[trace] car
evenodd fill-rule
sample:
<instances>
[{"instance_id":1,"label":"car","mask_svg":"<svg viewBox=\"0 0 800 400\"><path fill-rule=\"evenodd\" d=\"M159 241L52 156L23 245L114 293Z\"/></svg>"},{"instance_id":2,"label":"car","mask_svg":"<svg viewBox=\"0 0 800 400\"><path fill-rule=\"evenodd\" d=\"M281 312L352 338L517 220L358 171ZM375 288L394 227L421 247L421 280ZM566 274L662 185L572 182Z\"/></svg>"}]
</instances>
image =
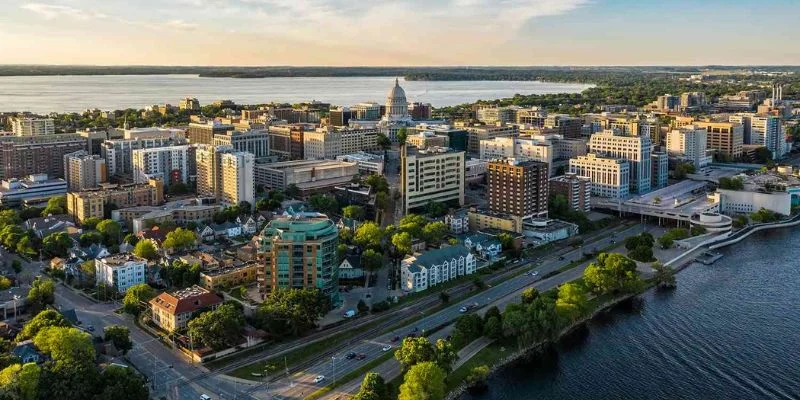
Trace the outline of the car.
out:
<instances>
[{"instance_id":1,"label":"car","mask_svg":"<svg viewBox=\"0 0 800 400\"><path fill-rule=\"evenodd\" d=\"M382 349L383 352L386 352L392 349L392 346L390 345L385 345Z\"/></svg>"},{"instance_id":2,"label":"car","mask_svg":"<svg viewBox=\"0 0 800 400\"><path fill-rule=\"evenodd\" d=\"M203 400L211 400L211 397L205 394L201 394L200 399Z\"/></svg>"},{"instance_id":3,"label":"car","mask_svg":"<svg viewBox=\"0 0 800 400\"><path fill-rule=\"evenodd\" d=\"M373 296L369 293L368 293L364 296L367 298L371 298Z\"/></svg>"},{"instance_id":4,"label":"car","mask_svg":"<svg viewBox=\"0 0 800 400\"><path fill-rule=\"evenodd\" d=\"M92 325L88 325L90 326L87 326L87 330L91 331L89 332L94 332L95 330L95 329Z\"/></svg>"},{"instance_id":5,"label":"car","mask_svg":"<svg viewBox=\"0 0 800 400\"><path fill-rule=\"evenodd\" d=\"M610 239L610 243L612 244L616 243L616 241L612 239L611 241Z\"/></svg>"},{"instance_id":6,"label":"car","mask_svg":"<svg viewBox=\"0 0 800 400\"><path fill-rule=\"evenodd\" d=\"M558 260L563 260L566 258L563 256L559 256Z\"/></svg>"},{"instance_id":7,"label":"car","mask_svg":"<svg viewBox=\"0 0 800 400\"><path fill-rule=\"evenodd\" d=\"M467 307L463 306L459 309L460 314L461 313L466 313L468 311Z\"/></svg>"},{"instance_id":8,"label":"car","mask_svg":"<svg viewBox=\"0 0 800 400\"><path fill-rule=\"evenodd\" d=\"M315 382L313 383L318 383L322 382L325 378L325 376L323 375L319 375L315 377L313 381Z\"/></svg>"},{"instance_id":9,"label":"car","mask_svg":"<svg viewBox=\"0 0 800 400\"><path fill-rule=\"evenodd\" d=\"M418 327L414 327L412 331L413 332L418 332L419 328L418 330Z\"/></svg>"},{"instance_id":10,"label":"car","mask_svg":"<svg viewBox=\"0 0 800 400\"><path fill-rule=\"evenodd\" d=\"M392 342L396 342L400 340L400 337L398 336L394 336L391 340Z\"/></svg>"},{"instance_id":11,"label":"car","mask_svg":"<svg viewBox=\"0 0 800 400\"><path fill-rule=\"evenodd\" d=\"M417 336L416 333L412 332L406 335L407 338L415 338Z\"/></svg>"},{"instance_id":12,"label":"car","mask_svg":"<svg viewBox=\"0 0 800 400\"><path fill-rule=\"evenodd\" d=\"M349 360L352 359L356 358L356 353L352 352L350 352L344 357Z\"/></svg>"},{"instance_id":13,"label":"car","mask_svg":"<svg viewBox=\"0 0 800 400\"><path fill-rule=\"evenodd\" d=\"M356 360L362 360L366 358L366 354L362 353L360 353L356 356Z\"/></svg>"}]
</instances>

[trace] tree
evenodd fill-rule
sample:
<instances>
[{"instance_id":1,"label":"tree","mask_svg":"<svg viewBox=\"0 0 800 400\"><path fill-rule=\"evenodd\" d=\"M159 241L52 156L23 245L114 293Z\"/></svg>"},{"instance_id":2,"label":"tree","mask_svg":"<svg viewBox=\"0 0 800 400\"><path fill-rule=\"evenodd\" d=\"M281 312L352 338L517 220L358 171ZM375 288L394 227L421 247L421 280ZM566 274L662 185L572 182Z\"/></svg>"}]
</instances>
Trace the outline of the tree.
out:
<instances>
[{"instance_id":1,"label":"tree","mask_svg":"<svg viewBox=\"0 0 800 400\"><path fill-rule=\"evenodd\" d=\"M383 236L383 231L378 225L372 222L364 222L356 230L353 241L360 246L367 248L380 249Z\"/></svg>"},{"instance_id":2,"label":"tree","mask_svg":"<svg viewBox=\"0 0 800 400\"><path fill-rule=\"evenodd\" d=\"M673 269L660 263L661 262L655 262L652 266L655 272L655 279L659 288L664 289L668 289L676 287L676 278Z\"/></svg>"},{"instance_id":3,"label":"tree","mask_svg":"<svg viewBox=\"0 0 800 400\"><path fill-rule=\"evenodd\" d=\"M310 208L317 211L326 214L338 213L339 209L339 205L335 197L322 194L314 194L309 198L308 203Z\"/></svg>"},{"instance_id":4,"label":"tree","mask_svg":"<svg viewBox=\"0 0 800 400\"><path fill-rule=\"evenodd\" d=\"M383 265L383 256L381 253L369 248L362 253L361 258L361 267L365 270L371 273L376 271L380 269ZM366 280L365 285L367 288L369 285L369 275Z\"/></svg>"},{"instance_id":5,"label":"tree","mask_svg":"<svg viewBox=\"0 0 800 400\"><path fill-rule=\"evenodd\" d=\"M175 182L169 185L168 192L169 194L175 196L182 195L188 193L189 193L189 188L187 185L180 182Z\"/></svg>"},{"instance_id":6,"label":"tree","mask_svg":"<svg viewBox=\"0 0 800 400\"><path fill-rule=\"evenodd\" d=\"M40 312L29 321L18 334L16 338L18 342L33 338L43 329L47 327L69 327L72 325L57 311L49 309Z\"/></svg>"},{"instance_id":7,"label":"tree","mask_svg":"<svg viewBox=\"0 0 800 400\"><path fill-rule=\"evenodd\" d=\"M244 316L240 310L231 304L223 304L213 311L207 311L189 322L189 333L192 338L199 341L217 351L225 348L236 343L239 339L245 325L245 321Z\"/></svg>"},{"instance_id":8,"label":"tree","mask_svg":"<svg viewBox=\"0 0 800 400\"><path fill-rule=\"evenodd\" d=\"M41 368L35 363L27 363L25 364L14 364L7 367L0 371L0 398L7 399L34 400L41 397L38 396L39 383L41 372Z\"/></svg>"},{"instance_id":9,"label":"tree","mask_svg":"<svg viewBox=\"0 0 800 400\"><path fill-rule=\"evenodd\" d=\"M403 341L400 348L394 353L395 359L402 365L404 370L423 362L436 361L436 350L435 348L426 337L406 337Z\"/></svg>"},{"instance_id":10,"label":"tree","mask_svg":"<svg viewBox=\"0 0 800 400\"><path fill-rule=\"evenodd\" d=\"M377 135L377 145L381 147L384 150L391 148L391 142L384 134L379 132Z\"/></svg>"},{"instance_id":11,"label":"tree","mask_svg":"<svg viewBox=\"0 0 800 400\"><path fill-rule=\"evenodd\" d=\"M27 295L26 302L29 308L32 313L37 313L45 308L46 306L54 303L54 296L55 286L53 280L37 278L31 283L31 288Z\"/></svg>"},{"instance_id":12,"label":"tree","mask_svg":"<svg viewBox=\"0 0 800 400\"><path fill-rule=\"evenodd\" d=\"M573 283L565 283L558 288L558 297L556 301L556 309L559 314L560 315L570 321L577 319L586 309L588 305L586 296L582 287Z\"/></svg>"},{"instance_id":13,"label":"tree","mask_svg":"<svg viewBox=\"0 0 800 400\"><path fill-rule=\"evenodd\" d=\"M636 270L636 264L630 259L619 253L601 253L597 258L597 260L589 265L584 272L584 281L587 288L597 294L615 293L621 291L633 291L637 289L641 283Z\"/></svg>"},{"instance_id":14,"label":"tree","mask_svg":"<svg viewBox=\"0 0 800 400\"><path fill-rule=\"evenodd\" d=\"M720 177L718 181L718 185L719 189L734 190L744 190L744 182L742 178L738 177Z\"/></svg>"},{"instance_id":15,"label":"tree","mask_svg":"<svg viewBox=\"0 0 800 400\"><path fill-rule=\"evenodd\" d=\"M53 257L65 257L69 249L72 245L72 240L66 232L56 232L45 237L42 242L42 247L45 253Z\"/></svg>"},{"instance_id":16,"label":"tree","mask_svg":"<svg viewBox=\"0 0 800 400\"><path fill-rule=\"evenodd\" d=\"M673 174L676 179L682 179L686 178L687 174L695 174L696 170L695 166L690 162L682 162L676 166Z\"/></svg>"},{"instance_id":17,"label":"tree","mask_svg":"<svg viewBox=\"0 0 800 400\"><path fill-rule=\"evenodd\" d=\"M369 306L365 303L363 299L360 299L358 303L357 304L357 309L359 314L365 313L369 311Z\"/></svg>"},{"instance_id":18,"label":"tree","mask_svg":"<svg viewBox=\"0 0 800 400\"><path fill-rule=\"evenodd\" d=\"M201 268L199 264L188 264L179 259L172 261L172 264L164 267L159 271L161 277L169 282L172 286L187 287L199 283Z\"/></svg>"},{"instance_id":19,"label":"tree","mask_svg":"<svg viewBox=\"0 0 800 400\"><path fill-rule=\"evenodd\" d=\"M150 260L155 260L158 256L158 250L155 244L150 240L140 240L135 246L133 252L134 255Z\"/></svg>"},{"instance_id":20,"label":"tree","mask_svg":"<svg viewBox=\"0 0 800 400\"><path fill-rule=\"evenodd\" d=\"M447 214L449 209L447 205L441 202L429 201L426 206L426 214L433 218L441 217Z\"/></svg>"},{"instance_id":21,"label":"tree","mask_svg":"<svg viewBox=\"0 0 800 400\"><path fill-rule=\"evenodd\" d=\"M119 245L121 238L120 236L121 232L121 225L117 222L113 220L109 219L105 219L97 224L96 229L102 234L104 239L104 243L109 246L114 245Z\"/></svg>"},{"instance_id":22,"label":"tree","mask_svg":"<svg viewBox=\"0 0 800 400\"><path fill-rule=\"evenodd\" d=\"M275 337L291 335L296 337L315 326L317 320L325 315L330 309L330 298L319 290L313 288L295 289L286 289L280 288L271 291L269 295L257 310L254 321L257 326L267 330Z\"/></svg>"},{"instance_id":23,"label":"tree","mask_svg":"<svg viewBox=\"0 0 800 400\"><path fill-rule=\"evenodd\" d=\"M635 260L642 262L649 262L654 260L652 248L644 245L640 245L628 253L629 257Z\"/></svg>"},{"instance_id":24,"label":"tree","mask_svg":"<svg viewBox=\"0 0 800 400\"><path fill-rule=\"evenodd\" d=\"M410 234L412 238L422 238L423 227L429 222L424 216L416 214L408 214L400 220L398 227L400 232L405 232Z\"/></svg>"},{"instance_id":25,"label":"tree","mask_svg":"<svg viewBox=\"0 0 800 400\"><path fill-rule=\"evenodd\" d=\"M513 248L514 246L514 240L512 236L510 234L506 233L502 233L498 235L498 240L499 238L503 250L508 250Z\"/></svg>"},{"instance_id":26,"label":"tree","mask_svg":"<svg viewBox=\"0 0 800 400\"><path fill-rule=\"evenodd\" d=\"M406 232L401 232L392 236L392 243L396 249L399 254L404 255L412 253L412 239L410 234Z\"/></svg>"},{"instance_id":27,"label":"tree","mask_svg":"<svg viewBox=\"0 0 800 400\"><path fill-rule=\"evenodd\" d=\"M21 220L26 221L30 219L40 217L43 210L43 208L33 207L25 207L19 211L18 215Z\"/></svg>"},{"instance_id":28,"label":"tree","mask_svg":"<svg viewBox=\"0 0 800 400\"><path fill-rule=\"evenodd\" d=\"M382 377L378 373L370 372L365 375L364 381L363 379L359 390L353 398L353 400L389 400L390 398L386 385Z\"/></svg>"},{"instance_id":29,"label":"tree","mask_svg":"<svg viewBox=\"0 0 800 400\"><path fill-rule=\"evenodd\" d=\"M26 235L21 237L16 246L17 253L26 255L33 256L37 254L37 250L35 249L34 244L30 237Z\"/></svg>"},{"instance_id":30,"label":"tree","mask_svg":"<svg viewBox=\"0 0 800 400\"><path fill-rule=\"evenodd\" d=\"M57 363L63 363L65 364L87 362L92 363L95 359L95 352L90 335L75 328L50 326L42 328L33 339L34 345L41 351L47 354Z\"/></svg>"},{"instance_id":31,"label":"tree","mask_svg":"<svg viewBox=\"0 0 800 400\"><path fill-rule=\"evenodd\" d=\"M0 290L5 290L11 287L12 285L12 281L6 277L4 276L0 276Z\"/></svg>"},{"instance_id":32,"label":"tree","mask_svg":"<svg viewBox=\"0 0 800 400\"><path fill-rule=\"evenodd\" d=\"M423 229L422 234L424 240L430 244L438 243L442 241L445 235L449 232L449 228L445 223L440 221L437 221L426 224Z\"/></svg>"},{"instance_id":33,"label":"tree","mask_svg":"<svg viewBox=\"0 0 800 400\"><path fill-rule=\"evenodd\" d=\"M450 300L450 295L444 290L440 292L439 297L442 303L444 304L448 304Z\"/></svg>"},{"instance_id":34,"label":"tree","mask_svg":"<svg viewBox=\"0 0 800 400\"><path fill-rule=\"evenodd\" d=\"M490 370L487 365L480 365L480 366L473 367L466 379L466 383L469 387L474 389L479 388L485 388L487 384L487 378L489 374Z\"/></svg>"},{"instance_id":35,"label":"tree","mask_svg":"<svg viewBox=\"0 0 800 400\"><path fill-rule=\"evenodd\" d=\"M82 222L81 226L84 231L88 231L96 229L97 224L102 221L102 219L97 217L89 217Z\"/></svg>"},{"instance_id":36,"label":"tree","mask_svg":"<svg viewBox=\"0 0 800 400\"><path fill-rule=\"evenodd\" d=\"M365 211L361 206L355 205L350 205L342 208L342 215L346 218L352 219L360 221L364 219L365 215Z\"/></svg>"},{"instance_id":37,"label":"tree","mask_svg":"<svg viewBox=\"0 0 800 400\"><path fill-rule=\"evenodd\" d=\"M177 251L184 250L195 246L197 239L197 235L191 230L182 228L178 228L173 231L168 233L163 243L163 248Z\"/></svg>"},{"instance_id":38,"label":"tree","mask_svg":"<svg viewBox=\"0 0 800 400\"><path fill-rule=\"evenodd\" d=\"M13 259L12 262L12 268L15 272L16 273L20 273L22 269L22 267L21 262L17 259Z\"/></svg>"},{"instance_id":39,"label":"tree","mask_svg":"<svg viewBox=\"0 0 800 400\"><path fill-rule=\"evenodd\" d=\"M494 316L487 319L484 325L484 336L496 340L502 338L503 334L502 320L499 318Z\"/></svg>"},{"instance_id":40,"label":"tree","mask_svg":"<svg viewBox=\"0 0 800 400\"><path fill-rule=\"evenodd\" d=\"M66 209L66 196L57 196L49 198L47 205L40 215L44 216L53 215L64 214Z\"/></svg>"},{"instance_id":41,"label":"tree","mask_svg":"<svg viewBox=\"0 0 800 400\"><path fill-rule=\"evenodd\" d=\"M92 231L81 234L79 238L79 242L80 246L85 247L91 246L93 244L98 244L103 242L103 235L96 231Z\"/></svg>"},{"instance_id":42,"label":"tree","mask_svg":"<svg viewBox=\"0 0 800 400\"><path fill-rule=\"evenodd\" d=\"M670 236L666 235L662 235L658 240L658 242L662 249L668 249L672 247L674 243L673 239Z\"/></svg>"},{"instance_id":43,"label":"tree","mask_svg":"<svg viewBox=\"0 0 800 400\"><path fill-rule=\"evenodd\" d=\"M129 233L124 237L123 242L129 245L134 246L139 242L139 238L135 235L133 233Z\"/></svg>"},{"instance_id":44,"label":"tree","mask_svg":"<svg viewBox=\"0 0 800 400\"><path fill-rule=\"evenodd\" d=\"M104 332L105 334L104 341L111 341L117 349L121 351L125 354L133 348L133 343L130 338L130 333L127 327L119 325L111 325L105 327Z\"/></svg>"},{"instance_id":45,"label":"tree","mask_svg":"<svg viewBox=\"0 0 800 400\"><path fill-rule=\"evenodd\" d=\"M389 193L389 186L387 181L385 177L381 175L369 175L365 180L365 184L371 187L377 193Z\"/></svg>"},{"instance_id":46,"label":"tree","mask_svg":"<svg viewBox=\"0 0 800 400\"><path fill-rule=\"evenodd\" d=\"M462 315L456 319L452 336L452 341L456 347L462 347L474 340L480 337L483 333L483 321L481 317L473 313Z\"/></svg>"},{"instance_id":47,"label":"tree","mask_svg":"<svg viewBox=\"0 0 800 400\"><path fill-rule=\"evenodd\" d=\"M134 373L131 369L115 365L111 365L104 370L100 378L101 379L99 387L101 388L98 394L94 396L94 400L145 400L149 399L149 392L144 380L141 375Z\"/></svg>"},{"instance_id":48,"label":"tree","mask_svg":"<svg viewBox=\"0 0 800 400\"><path fill-rule=\"evenodd\" d=\"M522 293L521 298L523 304L530 304L539 296L539 292L538 291L535 287L530 287L525 289Z\"/></svg>"},{"instance_id":49,"label":"tree","mask_svg":"<svg viewBox=\"0 0 800 400\"><path fill-rule=\"evenodd\" d=\"M290 184L285 188L284 193L285 197L290 199L294 199L299 197L300 195L300 191L299 187L295 184Z\"/></svg>"},{"instance_id":50,"label":"tree","mask_svg":"<svg viewBox=\"0 0 800 400\"><path fill-rule=\"evenodd\" d=\"M400 392L397 400L443 400L445 393L445 386L444 382L445 376L445 372L433 362L424 362L414 366L409 369L404 378L404 382L400 387Z\"/></svg>"},{"instance_id":51,"label":"tree","mask_svg":"<svg viewBox=\"0 0 800 400\"><path fill-rule=\"evenodd\" d=\"M435 360L438 366L447 373L451 373L453 365L458 360L458 355L456 350L452 343L449 340L439 339L436 342L434 349L435 355Z\"/></svg>"},{"instance_id":52,"label":"tree","mask_svg":"<svg viewBox=\"0 0 800 400\"><path fill-rule=\"evenodd\" d=\"M156 296L156 291L146 283L141 283L128 288L123 299L123 308L128 314L138 315L141 310L141 304L147 302Z\"/></svg>"}]
</instances>

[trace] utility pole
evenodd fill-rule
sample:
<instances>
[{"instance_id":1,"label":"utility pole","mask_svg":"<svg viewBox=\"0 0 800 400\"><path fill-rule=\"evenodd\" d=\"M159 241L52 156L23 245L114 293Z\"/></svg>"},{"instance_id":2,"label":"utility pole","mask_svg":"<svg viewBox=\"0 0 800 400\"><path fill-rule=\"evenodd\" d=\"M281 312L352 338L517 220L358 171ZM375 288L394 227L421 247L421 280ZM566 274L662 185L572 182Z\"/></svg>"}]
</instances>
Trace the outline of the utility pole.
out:
<instances>
[{"instance_id":1,"label":"utility pole","mask_svg":"<svg viewBox=\"0 0 800 400\"><path fill-rule=\"evenodd\" d=\"M333 356L331 357L333 369L333 385L335 388L336 384L336 378L335 361L336 357Z\"/></svg>"}]
</instances>

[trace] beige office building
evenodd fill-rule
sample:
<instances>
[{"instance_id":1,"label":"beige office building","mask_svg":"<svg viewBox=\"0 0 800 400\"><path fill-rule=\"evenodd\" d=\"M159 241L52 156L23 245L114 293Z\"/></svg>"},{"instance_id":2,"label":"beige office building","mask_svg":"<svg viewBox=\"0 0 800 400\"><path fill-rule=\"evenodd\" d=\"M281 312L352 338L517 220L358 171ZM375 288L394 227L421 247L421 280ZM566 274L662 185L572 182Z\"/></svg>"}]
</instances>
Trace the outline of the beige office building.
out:
<instances>
[{"instance_id":1,"label":"beige office building","mask_svg":"<svg viewBox=\"0 0 800 400\"><path fill-rule=\"evenodd\" d=\"M712 149L720 153L727 155L731 160L736 159L742 156L743 150L744 128L742 124L730 122L696 122L697 125L707 130L707 148Z\"/></svg>"},{"instance_id":2,"label":"beige office building","mask_svg":"<svg viewBox=\"0 0 800 400\"><path fill-rule=\"evenodd\" d=\"M355 153L361 151L369 151L378 149L377 142L378 129L336 129L332 126L328 126L305 132L303 138L304 157L308 160L334 159L340 155Z\"/></svg>"},{"instance_id":3,"label":"beige office building","mask_svg":"<svg viewBox=\"0 0 800 400\"><path fill-rule=\"evenodd\" d=\"M402 146L401 151L401 187L404 203L404 210L407 214L409 210L426 206L430 202L455 202L459 205L463 205L464 199L465 152L445 148L433 147L421 150L411 146Z\"/></svg>"},{"instance_id":4,"label":"beige office building","mask_svg":"<svg viewBox=\"0 0 800 400\"><path fill-rule=\"evenodd\" d=\"M107 181L107 170L105 160L98 155L89 155L87 151L81 150L64 156L64 178L68 185L68 191L81 191L89 189L96 188L99 184Z\"/></svg>"},{"instance_id":5,"label":"beige office building","mask_svg":"<svg viewBox=\"0 0 800 400\"><path fill-rule=\"evenodd\" d=\"M618 158L604 157L591 153L585 156L581 156L570 160L569 165L569 172L578 176L588 178L591 182L592 194L599 197L616 198L622 198L626 196L630 193L630 165L628 161Z\"/></svg>"}]
</instances>

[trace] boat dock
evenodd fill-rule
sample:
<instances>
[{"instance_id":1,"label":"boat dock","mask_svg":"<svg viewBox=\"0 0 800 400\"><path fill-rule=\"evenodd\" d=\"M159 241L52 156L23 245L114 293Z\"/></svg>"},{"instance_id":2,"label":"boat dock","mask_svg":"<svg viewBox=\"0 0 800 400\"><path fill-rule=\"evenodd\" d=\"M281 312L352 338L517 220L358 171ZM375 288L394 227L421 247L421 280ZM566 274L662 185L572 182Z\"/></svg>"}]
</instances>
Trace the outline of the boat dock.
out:
<instances>
[{"instance_id":1,"label":"boat dock","mask_svg":"<svg viewBox=\"0 0 800 400\"><path fill-rule=\"evenodd\" d=\"M696 258L695 257L695 261L701 263L705 265L710 265L718 260L724 256L720 253L716 252L706 251Z\"/></svg>"}]
</instances>

